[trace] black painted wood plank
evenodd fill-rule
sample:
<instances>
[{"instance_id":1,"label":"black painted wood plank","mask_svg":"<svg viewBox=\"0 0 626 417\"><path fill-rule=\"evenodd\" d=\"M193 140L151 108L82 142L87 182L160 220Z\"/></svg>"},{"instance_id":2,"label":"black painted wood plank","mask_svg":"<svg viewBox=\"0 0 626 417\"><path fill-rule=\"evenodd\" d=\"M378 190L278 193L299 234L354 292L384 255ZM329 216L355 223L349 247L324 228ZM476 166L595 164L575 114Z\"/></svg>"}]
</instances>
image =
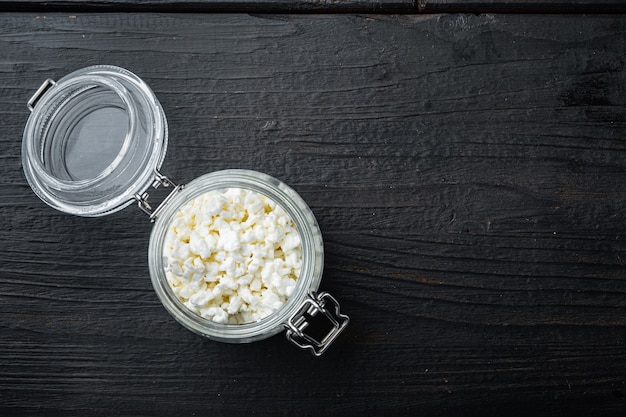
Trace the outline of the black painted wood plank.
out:
<instances>
[{"instance_id":1,"label":"black painted wood plank","mask_svg":"<svg viewBox=\"0 0 626 417\"><path fill-rule=\"evenodd\" d=\"M626 191L626 16L425 15L421 16L288 15L36 14L0 14L0 124L0 415L93 416L251 415L427 415L622 416L626 397ZM57 79L78 67L100 63L120 65L137 73L153 87L169 119L171 140L163 171L183 184L204 173L226 168L253 168L281 178L302 194L317 216L325 239L326 267L321 289L334 293L353 320L348 330L321 359L296 350L280 336L249 345L228 345L204 340L173 322L150 288L146 256L151 224L133 207L102 219L77 218L51 210L34 196L21 173L20 149L28 99L46 77Z\"/></svg>"},{"instance_id":2,"label":"black painted wood plank","mask_svg":"<svg viewBox=\"0 0 626 417\"><path fill-rule=\"evenodd\" d=\"M438 13L468 12L483 13L622 13L626 12L626 2L618 0L501 0L418 0L418 8L421 12Z\"/></svg>"},{"instance_id":3,"label":"black painted wood plank","mask_svg":"<svg viewBox=\"0 0 626 417\"><path fill-rule=\"evenodd\" d=\"M36 11L40 12L61 11L85 12L102 11L203 12L291 13L343 13L347 12L376 13L469 13L626 13L626 3L620 0L475 0L471 1L459 0L335 0L331 1L317 0L265 0L261 1L249 0L92 0L86 1L64 0L0 0L0 11Z\"/></svg>"},{"instance_id":4,"label":"black painted wood plank","mask_svg":"<svg viewBox=\"0 0 626 417\"><path fill-rule=\"evenodd\" d=\"M83 1L61 0L44 1L36 0L0 0L0 11L57 11L68 10L76 12L95 11L149 11L178 12L182 11L201 12L233 12L268 13L309 13L330 12L334 13L347 12L389 13L412 12L418 11L415 0L271 0L264 1L246 0L95 0Z\"/></svg>"}]
</instances>

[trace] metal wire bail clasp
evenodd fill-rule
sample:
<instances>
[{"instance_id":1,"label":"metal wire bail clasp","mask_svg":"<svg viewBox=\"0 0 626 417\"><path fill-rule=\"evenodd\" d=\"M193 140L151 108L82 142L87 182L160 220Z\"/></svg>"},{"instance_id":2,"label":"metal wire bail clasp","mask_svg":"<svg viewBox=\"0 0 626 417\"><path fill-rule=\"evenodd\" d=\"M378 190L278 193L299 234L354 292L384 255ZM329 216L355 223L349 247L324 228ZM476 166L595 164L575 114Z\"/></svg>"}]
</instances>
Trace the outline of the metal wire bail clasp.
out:
<instances>
[{"instance_id":1,"label":"metal wire bail clasp","mask_svg":"<svg viewBox=\"0 0 626 417\"><path fill-rule=\"evenodd\" d=\"M38 89L29 100L27 104L28 109L32 112L34 111L34 107L36 103L45 92L50 88L56 85L55 81L51 79L46 79Z\"/></svg>"},{"instance_id":2,"label":"metal wire bail clasp","mask_svg":"<svg viewBox=\"0 0 626 417\"><path fill-rule=\"evenodd\" d=\"M293 314L285 325L287 328L286 336L288 340L297 346L304 349L309 349L313 355L320 356L325 352L330 345L346 327L349 322L349 317L340 313L340 306L336 299L326 292L318 294L312 292L302 303L299 309ZM319 335L314 336L305 331L311 325L313 320L322 320L326 322L321 325L325 327ZM318 316L320 312L323 316Z\"/></svg>"},{"instance_id":3,"label":"metal wire bail clasp","mask_svg":"<svg viewBox=\"0 0 626 417\"><path fill-rule=\"evenodd\" d=\"M177 185L171 180L155 169L155 179L151 186L157 190L160 186L167 187L173 187L171 191L156 208L153 209L148 200L150 195L147 191L140 195L138 193L133 197L137 200L139 208L148 215L151 222L155 221L159 213L163 208L183 187L183 185Z\"/></svg>"}]
</instances>

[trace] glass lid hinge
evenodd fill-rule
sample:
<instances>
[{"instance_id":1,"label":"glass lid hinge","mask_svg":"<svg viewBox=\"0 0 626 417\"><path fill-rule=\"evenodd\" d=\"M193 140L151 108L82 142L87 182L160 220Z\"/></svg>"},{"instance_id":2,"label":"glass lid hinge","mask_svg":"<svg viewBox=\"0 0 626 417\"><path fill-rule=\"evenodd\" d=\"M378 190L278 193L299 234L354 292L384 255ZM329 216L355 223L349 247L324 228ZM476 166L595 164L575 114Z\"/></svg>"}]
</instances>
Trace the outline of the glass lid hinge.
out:
<instances>
[{"instance_id":1,"label":"glass lid hinge","mask_svg":"<svg viewBox=\"0 0 626 417\"><path fill-rule=\"evenodd\" d=\"M165 188L172 187L172 189L169 193L157 207L153 209L149 201L149 194L147 191L141 194L142 195L137 194L133 197L137 200L139 208L145 213L148 214L151 222L155 221L158 215L163 208L183 187L183 185L177 185L170 179L159 172L155 170L155 179L151 186L155 189L158 189L161 185Z\"/></svg>"},{"instance_id":2,"label":"glass lid hinge","mask_svg":"<svg viewBox=\"0 0 626 417\"><path fill-rule=\"evenodd\" d=\"M55 80L50 79L46 79L38 89L29 100L27 104L28 109L32 112L34 111L34 107L36 103L47 90L56 84Z\"/></svg>"},{"instance_id":3,"label":"glass lid hinge","mask_svg":"<svg viewBox=\"0 0 626 417\"><path fill-rule=\"evenodd\" d=\"M326 292L318 294L312 292L302 303L300 307L290 318L285 325L287 328L286 336L288 340L297 346L304 349L309 349L313 355L320 356L325 352L330 345L348 325L349 321L349 317L340 313L340 306L336 299Z\"/></svg>"}]
</instances>

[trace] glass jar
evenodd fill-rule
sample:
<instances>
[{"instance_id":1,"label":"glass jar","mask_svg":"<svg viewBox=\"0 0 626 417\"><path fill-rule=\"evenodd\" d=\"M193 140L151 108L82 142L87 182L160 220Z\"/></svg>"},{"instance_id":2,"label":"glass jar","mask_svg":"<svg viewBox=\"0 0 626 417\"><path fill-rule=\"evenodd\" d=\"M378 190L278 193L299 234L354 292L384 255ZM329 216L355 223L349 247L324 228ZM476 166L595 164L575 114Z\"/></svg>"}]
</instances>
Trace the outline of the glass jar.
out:
<instances>
[{"instance_id":1,"label":"glass jar","mask_svg":"<svg viewBox=\"0 0 626 417\"><path fill-rule=\"evenodd\" d=\"M96 217L115 212L135 202L155 224L149 242L148 262L152 283L158 297L166 309L177 321L190 330L214 340L233 343L245 343L267 338L286 329L286 336L294 344L320 356L348 324L349 318L341 313L338 302L328 293L317 293L323 270L323 241L317 221L305 201L291 188L279 180L259 172L248 170L223 170L204 175L184 186L178 185L159 172L166 150L168 139L167 122L160 103L148 85L133 73L115 66L91 66L71 73L58 81L46 80L29 101L27 106L31 111L23 136L22 158L25 175L32 189L45 203L58 210L79 216ZM163 246L166 233L173 218L183 205L205 192L228 188L241 188L262 194L282 207L294 222L302 243L302 268L294 291L282 307L264 319L249 324L220 324L204 318L189 310L175 295L167 282L163 260ZM168 196L156 207L149 202L150 188L171 187Z\"/></svg>"}]
</instances>

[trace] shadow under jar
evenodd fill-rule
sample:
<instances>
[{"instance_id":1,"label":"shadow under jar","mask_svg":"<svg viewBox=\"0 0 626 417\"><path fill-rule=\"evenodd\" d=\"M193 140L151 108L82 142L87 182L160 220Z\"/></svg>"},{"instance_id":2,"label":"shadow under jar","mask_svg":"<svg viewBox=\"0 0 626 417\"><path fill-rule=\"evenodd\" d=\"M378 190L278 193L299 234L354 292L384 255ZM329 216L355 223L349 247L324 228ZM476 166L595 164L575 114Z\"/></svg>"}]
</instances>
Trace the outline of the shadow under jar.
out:
<instances>
[{"instance_id":1,"label":"shadow under jar","mask_svg":"<svg viewBox=\"0 0 626 417\"><path fill-rule=\"evenodd\" d=\"M25 175L32 189L45 203L58 210L79 216L98 217L120 210L135 202L154 222L149 244L148 260L151 280L156 293L167 311L180 323L191 331L220 342L243 343L264 339L285 330L289 341L319 357L345 328L350 320L341 313L338 302L329 293L317 293L323 270L323 241L317 221L305 201L291 188L279 180L260 172L236 169L213 172L199 177L184 186L178 185L159 172L166 150L168 139L167 121L159 101L147 84L134 74L122 68L102 65L80 69L56 81L46 80L29 101L30 116L25 127L22 146L22 159ZM301 268L290 295L274 312L258 320L241 324L214 322L189 309L174 291L166 276L164 246L167 233L181 208L198 197L210 192L239 189L257 193L281 208L291 220L299 236L301 248ZM148 201L150 188L170 187L171 191L159 205L154 208ZM216 277L207 277L207 281L214 281Z\"/></svg>"}]
</instances>

